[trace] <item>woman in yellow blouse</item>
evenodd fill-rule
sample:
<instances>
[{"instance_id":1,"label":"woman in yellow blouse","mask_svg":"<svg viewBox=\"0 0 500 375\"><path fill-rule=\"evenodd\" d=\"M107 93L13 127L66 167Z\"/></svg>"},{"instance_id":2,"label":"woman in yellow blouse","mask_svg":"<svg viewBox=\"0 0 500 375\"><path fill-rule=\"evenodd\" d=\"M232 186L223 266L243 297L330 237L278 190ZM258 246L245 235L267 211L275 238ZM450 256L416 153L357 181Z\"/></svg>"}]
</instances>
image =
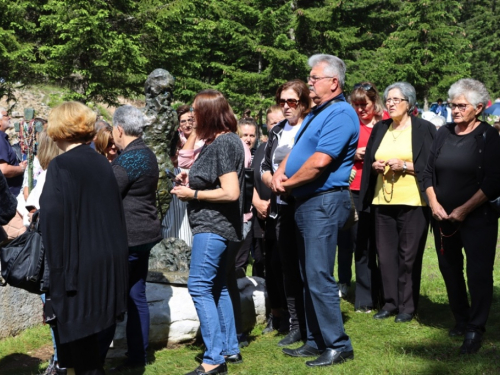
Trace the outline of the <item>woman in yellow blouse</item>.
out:
<instances>
[{"instance_id":1,"label":"woman in yellow blouse","mask_svg":"<svg viewBox=\"0 0 500 375\"><path fill-rule=\"evenodd\" d=\"M384 295L384 304L381 310L374 315L374 319L384 319L396 314L395 322L407 322L413 319L417 306L419 293L422 261L430 217L427 198L422 181L422 175L426 165L430 149L436 130L430 122L415 117L411 115L416 103L416 91L410 83L398 82L387 87L384 93L385 104L391 118L379 122L374 126L366 150L360 196L365 208L372 204L375 220L375 234Z\"/></svg>"}]
</instances>

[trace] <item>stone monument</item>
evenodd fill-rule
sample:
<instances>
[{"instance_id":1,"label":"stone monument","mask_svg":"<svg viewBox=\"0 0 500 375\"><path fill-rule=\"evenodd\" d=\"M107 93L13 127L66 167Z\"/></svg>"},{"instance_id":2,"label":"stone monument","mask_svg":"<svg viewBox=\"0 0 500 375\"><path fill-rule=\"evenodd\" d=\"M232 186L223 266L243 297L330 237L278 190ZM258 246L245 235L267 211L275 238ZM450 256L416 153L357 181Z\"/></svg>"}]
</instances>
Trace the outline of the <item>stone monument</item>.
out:
<instances>
[{"instance_id":1,"label":"stone monument","mask_svg":"<svg viewBox=\"0 0 500 375\"><path fill-rule=\"evenodd\" d=\"M144 109L145 122L145 126L143 138L148 147L156 154L160 172L157 193L157 204L159 219L163 218L169 206L171 199L170 191L172 187L171 181L167 178L165 170L168 169L173 170L173 166L169 156L169 147L178 125L178 121L176 112L170 105L173 97L172 93L174 88L175 79L166 69L155 69L148 77L145 83L145 97L146 105Z\"/></svg>"}]
</instances>

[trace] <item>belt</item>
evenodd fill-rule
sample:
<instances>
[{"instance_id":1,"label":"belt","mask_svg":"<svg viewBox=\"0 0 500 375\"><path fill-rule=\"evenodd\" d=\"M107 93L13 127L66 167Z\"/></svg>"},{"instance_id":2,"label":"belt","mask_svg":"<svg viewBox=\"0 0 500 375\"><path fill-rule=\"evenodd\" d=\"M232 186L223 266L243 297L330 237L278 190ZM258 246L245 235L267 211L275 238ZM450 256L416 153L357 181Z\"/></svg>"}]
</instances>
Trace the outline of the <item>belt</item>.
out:
<instances>
[{"instance_id":1,"label":"belt","mask_svg":"<svg viewBox=\"0 0 500 375\"><path fill-rule=\"evenodd\" d=\"M311 198L319 196L333 192L348 190L350 188L346 186L341 186L343 187L333 187L327 190L315 193L312 194L304 197L297 197L294 199L298 202L302 202Z\"/></svg>"}]
</instances>

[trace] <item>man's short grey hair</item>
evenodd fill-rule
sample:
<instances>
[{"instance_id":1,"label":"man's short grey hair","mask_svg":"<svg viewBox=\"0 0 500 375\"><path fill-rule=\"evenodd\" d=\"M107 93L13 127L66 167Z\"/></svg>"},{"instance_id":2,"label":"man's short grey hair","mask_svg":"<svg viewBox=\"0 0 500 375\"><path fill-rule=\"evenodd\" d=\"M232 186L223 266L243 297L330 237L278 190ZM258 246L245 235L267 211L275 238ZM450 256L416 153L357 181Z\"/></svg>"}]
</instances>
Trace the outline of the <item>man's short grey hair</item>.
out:
<instances>
[{"instance_id":1,"label":"man's short grey hair","mask_svg":"<svg viewBox=\"0 0 500 375\"><path fill-rule=\"evenodd\" d=\"M341 88L344 89L346 70L346 66L344 62L339 58L337 56L325 54L315 54L308 59L308 65L312 68L321 63L325 63L324 74L328 76L337 77Z\"/></svg>"},{"instance_id":2,"label":"man's short grey hair","mask_svg":"<svg viewBox=\"0 0 500 375\"><path fill-rule=\"evenodd\" d=\"M3 112L7 112L7 109L3 108L5 107L0 107L0 119L4 118L3 117Z\"/></svg>"},{"instance_id":3,"label":"man's short grey hair","mask_svg":"<svg viewBox=\"0 0 500 375\"><path fill-rule=\"evenodd\" d=\"M478 104L482 103L483 105L482 110L486 109L490 97L487 89L483 83L475 79L465 78L466 79L461 79L453 84L448 91L448 95L451 100L456 99L463 95L468 102L477 108Z\"/></svg>"},{"instance_id":4,"label":"man's short grey hair","mask_svg":"<svg viewBox=\"0 0 500 375\"><path fill-rule=\"evenodd\" d=\"M142 112L138 109L130 105L125 105L118 108L115 112L113 116L113 125L122 127L126 135L138 137L142 135L143 131L144 123L144 117Z\"/></svg>"},{"instance_id":5,"label":"man's short grey hair","mask_svg":"<svg viewBox=\"0 0 500 375\"><path fill-rule=\"evenodd\" d=\"M390 85L386 88L384 92L383 99L384 103L386 102L388 95L389 91L394 89L398 89L401 93L404 99L408 101L409 108L408 113L412 113L415 107L416 103L416 91L414 87L410 83L406 82L397 82Z\"/></svg>"}]
</instances>

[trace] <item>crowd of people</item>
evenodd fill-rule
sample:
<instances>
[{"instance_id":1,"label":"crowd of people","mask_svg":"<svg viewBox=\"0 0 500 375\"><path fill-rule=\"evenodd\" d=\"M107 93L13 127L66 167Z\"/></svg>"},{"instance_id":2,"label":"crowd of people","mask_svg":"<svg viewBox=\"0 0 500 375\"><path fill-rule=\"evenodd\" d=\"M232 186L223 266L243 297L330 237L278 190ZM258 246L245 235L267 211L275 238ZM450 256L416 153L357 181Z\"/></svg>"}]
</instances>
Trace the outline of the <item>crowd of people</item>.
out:
<instances>
[{"instance_id":1,"label":"crowd of people","mask_svg":"<svg viewBox=\"0 0 500 375\"><path fill-rule=\"evenodd\" d=\"M115 111L112 125L96 120L96 114L83 104L68 101L51 110L45 130L40 134L38 160L40 167L35 188L23 201L27 219L40 209L40 225L47 256L50 284L44 292L44 315L50 317L56 352L52 373L104 374L104 361L118 321L127 313L127 360L112 370L116 373L146 365L149 339L149 312L146 297L146 280L150 251L164 236L179 236L192 246L188 290L196 308L205 349L197 368L186 375L227 374L227 363L242 363L241 347L249 344L242 326L237 278L245 276L250 252L255 260L252 275L266 278L270 315L264 334L276 331L284 335L277 344L288 357L312 357L305 364L310 367L330 366L354 359L353 344L343 325L340 303L351 285L353 256L355 265L355 310L379 320L394 317L394 323L408 323L418 312L423 254L428 233L432 227L437 255L455 322L448 335L464 337L459 354L474 354L480 349L493 296L493 274L499 215L490 202L500 196L500 162L500 137L497 130L479 118L490 99L484 84L473 79L460 79L449 88L448 109L438 100L437 115L451 115L452 121L437 128L433 123L415 116L416 90L409 82L394 82L381 93L372 82L362 81L345 93L346 64L336 56L320 54L309 57L310 74L305 82L296 78L283 84L276 90L275 103L266 113L267 137L261 137L258 123L246 112L238 121L228 101L220 91L207 89L198 93L191 104L177 108L179 128L169 150L174 169L173 202L161 228L154 199L159 175L157 159L142 139L145 118L140 110L126 104ZM9 125L7 111L0 111L0 156L1 224L7 224L14 214L12 196L21 193L26 163L18 159L4 132ZM254 178L251 209L246 196L249 173ZM465 282L463 248L467 259ZM336 260L338 279L333 277ZM288 346L303 341L297 349Z\"/></svg>"}]
</instances>

